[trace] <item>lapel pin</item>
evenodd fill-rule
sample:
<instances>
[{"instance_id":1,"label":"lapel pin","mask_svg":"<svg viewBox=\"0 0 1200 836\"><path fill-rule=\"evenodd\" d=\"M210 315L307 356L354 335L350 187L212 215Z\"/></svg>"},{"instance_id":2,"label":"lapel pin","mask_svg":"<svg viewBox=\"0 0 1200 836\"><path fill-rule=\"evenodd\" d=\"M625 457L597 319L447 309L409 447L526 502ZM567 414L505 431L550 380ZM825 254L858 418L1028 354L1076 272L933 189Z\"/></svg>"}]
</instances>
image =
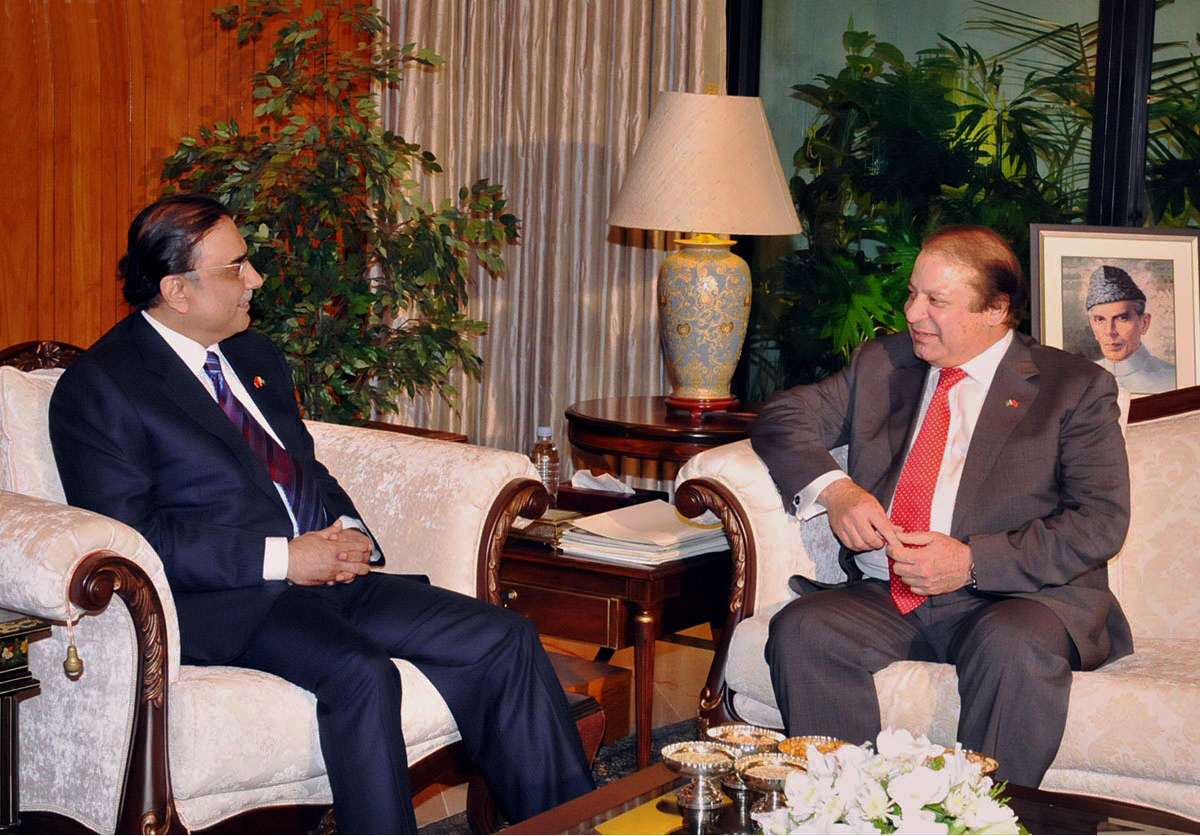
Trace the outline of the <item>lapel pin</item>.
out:
<instances>
[{"instance_id":1,"label":"lapel pin","mask_svg":"<svg viewBox=\"0 0 1200 836\"><path fill-rule=\"evenodd\" d=\"M256 388L260 389L264 386L265 382L261 376L255 376L253 379L253 384ZM1015 402L1010 402L1010 404L1015 405Z\"/></svg>"},{"instance_id":2,"label":"lapel pin","mask_svg":"<svg viewBox=\"0 0 1200 836\"><path fill-rule=\"evenodd\" d=\"M1008 399L1005 406L1015 408L1019 406L1019 402L1015 399Z\"/></svg>"}]
</instances>

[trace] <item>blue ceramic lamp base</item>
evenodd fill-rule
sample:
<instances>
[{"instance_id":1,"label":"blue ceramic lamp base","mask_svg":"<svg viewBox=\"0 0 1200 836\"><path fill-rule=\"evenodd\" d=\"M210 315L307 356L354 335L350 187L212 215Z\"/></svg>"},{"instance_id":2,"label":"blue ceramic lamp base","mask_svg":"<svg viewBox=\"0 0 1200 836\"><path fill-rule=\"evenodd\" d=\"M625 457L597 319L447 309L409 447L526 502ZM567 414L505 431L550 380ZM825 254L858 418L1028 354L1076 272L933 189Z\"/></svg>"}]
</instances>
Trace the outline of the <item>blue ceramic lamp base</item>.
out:
<instances>
[{"instance_id":1,"label":"blue ceramic lamp base","mask_svg":"<svg viewBox=\"0 0 1200 836\"><path fill-rule=\"evenodd\" d=\"M710 235L699 235L677 241L681 248L668 257L662 266L659 279L660 330L668 369L675 389L666 399L667 405L690 412L697 417L706 411L726 410L740 403L730 392L730 383L740 355L748 323L751 293L750 271L745 261L729 250L734 241Z\"/></svg>"}]
</instances>

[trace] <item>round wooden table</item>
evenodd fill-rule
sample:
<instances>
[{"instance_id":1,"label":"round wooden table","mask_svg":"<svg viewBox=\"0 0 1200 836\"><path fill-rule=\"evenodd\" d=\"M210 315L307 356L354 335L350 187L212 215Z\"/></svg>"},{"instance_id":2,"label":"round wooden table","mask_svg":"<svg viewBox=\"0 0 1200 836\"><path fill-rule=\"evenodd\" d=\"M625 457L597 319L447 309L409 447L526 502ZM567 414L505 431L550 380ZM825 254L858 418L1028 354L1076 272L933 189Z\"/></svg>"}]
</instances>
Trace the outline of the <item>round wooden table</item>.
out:
<instances>
[{"instance_id":1,"label":"round wooden table","mask_svg":"<svg viewBox=\"0 0 1200 836\"><path fill-rule=\"evenodd\" d=\"M678 410L666 404L664 396L639 396L598 399L578 402L565 411L569 442L593 471L598 465L609 472L620 473L620 459L624 457L681 464L703 450L747 438L754 414L738 412L709 412L695 418L685 410Z\"/></svg>"}]
</instances>

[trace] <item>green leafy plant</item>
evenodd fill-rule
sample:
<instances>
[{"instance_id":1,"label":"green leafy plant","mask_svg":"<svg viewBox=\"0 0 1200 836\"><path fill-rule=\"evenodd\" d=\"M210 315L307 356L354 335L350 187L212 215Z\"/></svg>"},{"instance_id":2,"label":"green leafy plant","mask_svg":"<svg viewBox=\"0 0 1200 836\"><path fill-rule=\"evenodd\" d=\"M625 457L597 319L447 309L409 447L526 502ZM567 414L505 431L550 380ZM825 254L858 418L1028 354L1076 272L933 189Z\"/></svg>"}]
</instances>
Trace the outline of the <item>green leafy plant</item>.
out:
<instances>
[{"instance_id":1,"label":"green leafy plant","mask_svg":"<svg viewBox=\"0 0 1200 836\"><path fill-rule=\"evenodd\" d=\"M822 75L813 83L794 86L795 96L816 105L819 112L794 160L793 196L807 236L806 246L784 259L779 268L756 285L755 314L748 346L753 368L749 399L763 398L776 388L817 380L845 365L854 346L873 336L903 329L907 281L923 237L936 226L947 223L981 223L1000 230L1021 254L1027 251L1029 222L1067 222L1082 217L1082 190L1062 173L1077 154L1080 133L1073 121L1059 119L1045 107L1078 82L1069 72L1050 80L1030 77L1011 101L1003 92L1003 65L985 60L975 48L942 36L940 44L909 61L897 47L852 28L845 33L846 65L836 76Z\"/></svg>"},{"instance_id":2,"label":"green leafy plant","mask_svg":"<svg viewBox=\"0 0 1200 836\"><path fill-rule=\"evenodd\" d=\"M259 39L269 29L275 37L268 66L251 77L256 129L245 133L235 121L200 128L197 136L185 136L162 170L167 189L213 194L232 210L248 241L251 259L266 279L255 296L254 325L279 343L289 358L304 412L311 418L356 423L392 409L398 395L435 391L454 404L458 394L450 379L456 368L477 379L483 363L471 340L486 332L486 323L467 316L468 293L475 263L495 277L503 273L502 246L518 239L518 219L506 211L502 187L482 180L459 191L457 200L434 205L422 197L417 177L441 172L434 154L382 127L372 85L395 85L406 66L431 67L442 63L434 53L386 40L387 22L373 5L326 0L304 14L298 0L248 0L241 6L219 7L213 13L224 31L235 30L239 45Z\"/></svg>"},{"instance_id":3,"label":"green leafy plant","mask_svg":"<svg viewBox=\"0 0 1200 836\"><path fill-rule=\"evenodd\" d=\"M906 328L902 310L907 282L921 239L935 227L950 222L988 225L1007 237L1022 260L1027 260L1029 223L1081 223L1085 217L1098 24L1059 24L989 2L977 3L989 17L968 21L967 29L986 30L1009 37L1013 44L988 59L970 45L945 37L910 62L897 47L850 27L843 37L846 65L838 74L793 87L795 96L816 106L819 111L794 159L793 195L806 232L806 245L757 278L747 354L747 399L760 401L779 388L820 379L842 367L855 346L873 336ZM1147 190L1152 226L1179 226L1200 224L1200 61L1191 55L1156 59L1152 65L1147 160ZM1018 84L1005 84L1005 69L1025 73ZM1157 55L1180 43L1161 43L1154 46Z\"/></svg>"},{"instance_id":4,"label":"green leafy plant","mask_svg":"<svg viewBox=\"0 0 1200 836\"><path fill-rule=\"evenodd\" d=\"M1200 64L1193 53L1169 55L1189 46L1186 42L1170 41L1153 44L1156 57L1151 63L1146 156L1146 183L1149 206L1148 225L1160 227L1200 226ZM998 60L1010 60L1049 87L1055 78L1071 73L1078 79L1061 90L1072 90L1079 95L1064 94L1061 118L1086 127L1081 138L1082 157L1073 176L1086 180L1086 165L1092 109L1091 93L1094 89L1098 30L1098 22L1061 24L1026 13L1010 10L999 4L981 1L976 4L991 16L967 22L969 28L996 32L1010 37L1015 43L999 55ZM1155 0L1156 11L1173 4L1175 0Z\"/></svg>"}]
</instances>

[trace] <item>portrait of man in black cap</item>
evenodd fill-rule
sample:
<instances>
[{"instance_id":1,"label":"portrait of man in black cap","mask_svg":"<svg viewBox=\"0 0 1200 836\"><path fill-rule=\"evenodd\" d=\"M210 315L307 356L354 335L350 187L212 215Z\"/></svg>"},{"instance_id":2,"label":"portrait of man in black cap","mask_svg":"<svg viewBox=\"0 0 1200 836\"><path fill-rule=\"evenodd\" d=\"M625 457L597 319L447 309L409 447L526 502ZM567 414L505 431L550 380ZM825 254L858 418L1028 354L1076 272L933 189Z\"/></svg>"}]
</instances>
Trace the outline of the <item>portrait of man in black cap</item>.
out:
<instances>
[{"instance_id":1,"label":"portrait of man in black cap","mask_svg":"<svg viewBox=\"0 0 1200 836\"><path fill-rule=\"evenodd\" d=\"M1143 342L1143 337L1151 327L1152 315L1146 309L1146 296L1126 270L1116 265L1104 264L1095 269L1089 277L1085 305L1091 329L1103 355L1097 362L1112 373L1119 384L1134 395L1149 394L1172 390L1176 387L1176 369L1174 364L1153 355Z\"/></svg>"}]
</instances>

